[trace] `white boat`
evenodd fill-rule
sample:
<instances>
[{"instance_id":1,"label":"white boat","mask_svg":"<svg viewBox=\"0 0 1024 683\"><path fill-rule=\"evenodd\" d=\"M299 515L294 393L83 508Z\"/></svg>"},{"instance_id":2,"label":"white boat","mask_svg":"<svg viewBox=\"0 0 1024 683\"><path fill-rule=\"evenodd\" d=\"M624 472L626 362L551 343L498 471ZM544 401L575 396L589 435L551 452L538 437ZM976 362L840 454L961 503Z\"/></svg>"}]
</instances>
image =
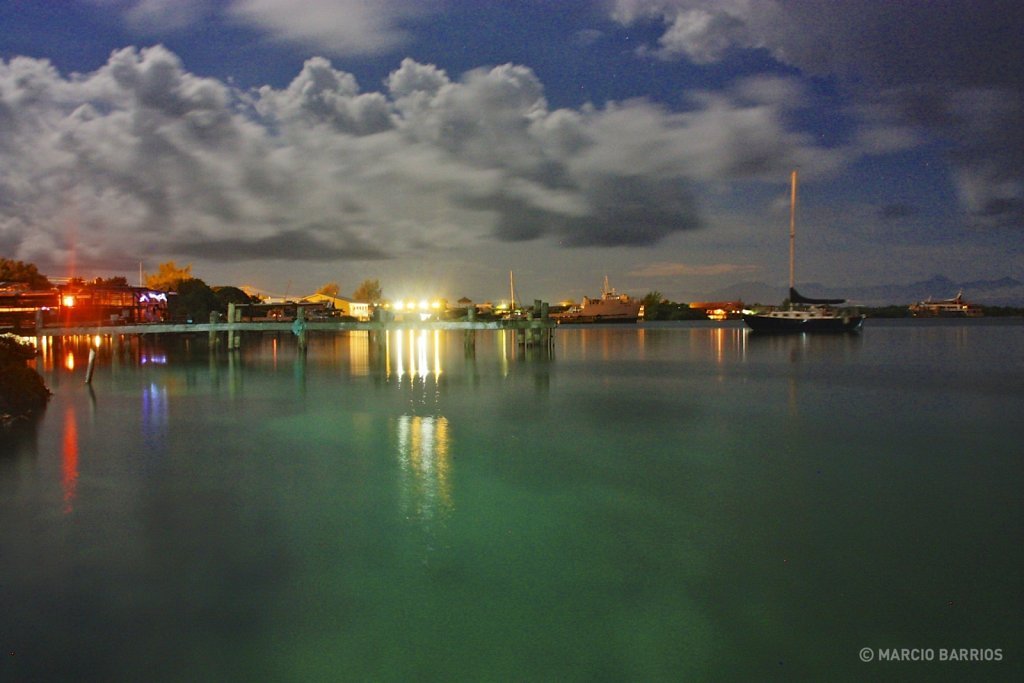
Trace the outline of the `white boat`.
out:
<instances>
[{"instance_id":1,"label":"white boat","mask_svg":"<svg viewBox=\"0 0 1024 683\"><path fill-rule=\"evenodd\" d=\"M834 333L857 332L861 329L865 315L851 309L840 309L836 307L846 302L842 299L815 299L801 295L795 288L795 229L797 186L797 170L791 173L790 227L789 246L790 263L789 276L789 299L786 308L760 312L744 313L743 320L751 330L758 332L783 333Z\"/></svg>"},{"instance_id":2,"label":"white boat","mask_svg":"<svg viewBox=\"0 0 1024 683\"><path fill-rule=\"evenodd\" d=\"M913 304L909 306L911 314L915 317L982 317L983 311L980 306L966 302L963 298L962 289L954 298L935 301L930 299Z\"/></svg>"}]
</instances>

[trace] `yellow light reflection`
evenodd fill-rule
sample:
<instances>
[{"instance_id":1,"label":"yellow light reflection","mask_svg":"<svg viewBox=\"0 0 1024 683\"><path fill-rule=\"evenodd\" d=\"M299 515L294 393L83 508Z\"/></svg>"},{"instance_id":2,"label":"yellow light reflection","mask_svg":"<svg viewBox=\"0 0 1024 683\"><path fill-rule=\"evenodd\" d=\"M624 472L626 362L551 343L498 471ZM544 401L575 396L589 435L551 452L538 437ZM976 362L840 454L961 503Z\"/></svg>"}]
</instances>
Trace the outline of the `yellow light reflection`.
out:
<instances>
[{"instance_id":1,"label":"yellow light reflection","mask_svg":"<svg viewBox=\"0 0 1024 683\"><path fill-rule=\"evenodd\" d=\"M433 330L431 335L426 329L409 329L385 333L384 370L387 377L394 377L400 381L405 378L423 380L433 376L436 382L443 370L443 345L446 338L441 330Z\"/></svg>"},{"instance_id":2,"label":"yellow light reflection","mask_svg":"<svg viewBox=\"0 0 1024 683\"><path fill-rule=\"evenodd\" d=\"M500 349L501 377L507 377L509 373L509 348L508 341L509 333L502 331L498 335Z\"/></svg>"},{"instance_id":3,"label":"yellow light reflection","mask_svg":"<svg viewBox=\"0 0 1024 683\"><path fill-rule=\"evenodd\" d=\"M404 343L403 345L404 334L400 331L395 333L395 353L394 355L396 360L395 375L401 380L405 373L403 360L404 352Z\"/></svg>"},{"instance_id":4,"label":"yellow light reflection","mask_svg":"<svg viewBox=\"0 0 1024 683\"><path fill-rule=\"evenodd\" d=\"M451 474L449 423L445 417L403 415L397 418L396 429L399 462L402 473L402 503L408 515L428 521L452 509Z\"/></svg>"},{"instance_id":5,"label":"yellow light reflection","mask_svg":"<svg viewBox=\"0 0 1024 683\"><path fill-rule=\"evenodd\" d=\"M425 330L421 330L416 341L418 369L418 375L421 379L425 379L429 373L429 368L427 358L427 335Z\"/></svg>"},{"instance_id":6,"label":"yellow light reflection","mask_svg":"<svg viewBox=\"0 0 1024 683\"><path fill-rule=\"evenodd\" d=\"M54 349L51 337L40 337L39 351L39 355L35 360L37 370L50 371L54 370Z\"/></svg>"},{"instance_id":7,"label":"yellow light reflection","mask_svg":"<svg viewBox=\"0 0 1024 683\"><path fill-rule=\"evenodd\" d=\"M64 362L64 367L69 371L73 371L75 367L75 360L74 355L72 351L68 351L65 357Z\"/></svg>"},{"instance_id":8,"label":"yellow light reflection","mask_svg":"<svg viewBox=\"0 0 1024 683\"><path fill-rule=\"evenodd\" d=\"M434 371L435 379L439 378L442 373L440 350L441 342L440 330L434 330L434 337L433 341L434 347Z\"/></svg>"},{"instance_id":9,"label":"yellow light reflection","mask_svg":"<svg viewBox=\"0 0 1024 683\"><path fill-rule=\"evenodd\" d=\"M348 343L348 354L350 369L353 376L365 376L369 374L370 370L370 343L368 331L355 331L350 333L347 339Z\"/></svg>"},{"instance_id":10,"label":"yellow light reflection","mask_svg":"<svg viewBox=\"0 0 1024 683\"><path fill-rule=\"evenodd\" d=\"M725 361L725 330L722 328L715 328L712 332L712 343L714 348L715 358L715 362L720 365Z\"/></svg>"},{"instance_id":11,"label":"yellow light reflection","mask_svg":"<svg viewBox=\"0 0 1024 683\"><path fill-rule=\"evenodd\" d=\"M736 355L743 356L745 341L744 330L737 328L714 328L709 331L709 340L715 363L719 365L724 365L728 358Z\"/></svg>"}]
</instances>

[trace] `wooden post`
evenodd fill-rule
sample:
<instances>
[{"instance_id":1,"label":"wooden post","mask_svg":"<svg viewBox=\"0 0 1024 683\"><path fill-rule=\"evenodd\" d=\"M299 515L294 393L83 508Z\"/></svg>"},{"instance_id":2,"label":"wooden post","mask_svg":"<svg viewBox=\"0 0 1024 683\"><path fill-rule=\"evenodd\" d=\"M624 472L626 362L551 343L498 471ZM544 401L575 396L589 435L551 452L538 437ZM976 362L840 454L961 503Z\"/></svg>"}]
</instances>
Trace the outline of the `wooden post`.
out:
<instances>
[{"instance_id":1,"label":"wooden post","mask_svg":"<svg viewBox=\"0 0 1024 683\"><path fill-rule=\"evenodd\" d=\"M529 326L528 337L528 343L531 345L536 345L540 343L541 339L541 327L535 322ZM533 306L528 317L530 321L536 321L542 316L542 300L534 300Z\"/></svg>"},{"instance_id":2,"label":"wooden post","mask_svg":"<svg viewBox=\"0 0 1024 683\"><path fill-rule=\"evenodd\" d=\"M230 351L236 348L236 333L233 327L235 320L235 303L228 303L227 310L227 321L228 325L227 336L227 347Z\"/></svg>"},{"instance_id":3,"label":"wooden post","mask_svg":"<svg viewBox=\"0 0 1024 683\"><path fill-rule=\"evenodd\" d=\"M217 321L217 312L211 310L209 318L210 325L209 336L209 350L214 350L217 344L217 332L215 327L214 327Z\"/></svg>"},{"instance_id":4,"label":"wooden post","mask_svg":"<svg viewBox=\"0 0 1024 683\"><path fill-rule=\"evenodd\" d=\"M541 302L541 319L544 324L542 331L542 339L546 348L550 350L553 344L553 328L551 322L548 302Z\"/></svg>"},{"instance_id":5,"label":"wooden post","mask_svg":"<svg viewBox=\"0 0 1024 683\"><path fill-rule=\"evenodd\" d=\"M89 356L86 373L85 380L85 384L91 384L95 364L96 356L96 350L94 347L90 347Z\"/></svg>"},{"instance_id":6,"label":"wooden post","mask_svg":"<svg viewBox=\"0 0 1024 683\"><path fill-rule=\"evenodd\" d=\"M304 316L304 308L301 306L296 306L296 318L292 327L293 333L297 336L299 349L305 352L307 341L306 323Z\"/></svg>"}]
</instances>

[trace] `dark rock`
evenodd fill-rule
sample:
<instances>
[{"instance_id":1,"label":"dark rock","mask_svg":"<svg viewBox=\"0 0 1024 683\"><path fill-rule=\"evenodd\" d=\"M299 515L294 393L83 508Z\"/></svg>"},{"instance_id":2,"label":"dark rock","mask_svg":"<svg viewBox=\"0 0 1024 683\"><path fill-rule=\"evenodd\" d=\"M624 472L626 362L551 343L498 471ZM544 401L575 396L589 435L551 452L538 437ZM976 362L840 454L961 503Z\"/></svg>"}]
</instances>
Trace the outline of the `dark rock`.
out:
<instances>
[{"instance_id":1,"label":"dark rock","mask_svg":"<svg viewBox=\"0 0 1024 683\"><path fill-rule=\"evenodd\" d=\"M35 348L10 336L0 336L0 428L4 428L19 421L27 420L44 409L51 395L39 373L27 365L28 361L36 356Z\"/></svg>"}]
</instances>

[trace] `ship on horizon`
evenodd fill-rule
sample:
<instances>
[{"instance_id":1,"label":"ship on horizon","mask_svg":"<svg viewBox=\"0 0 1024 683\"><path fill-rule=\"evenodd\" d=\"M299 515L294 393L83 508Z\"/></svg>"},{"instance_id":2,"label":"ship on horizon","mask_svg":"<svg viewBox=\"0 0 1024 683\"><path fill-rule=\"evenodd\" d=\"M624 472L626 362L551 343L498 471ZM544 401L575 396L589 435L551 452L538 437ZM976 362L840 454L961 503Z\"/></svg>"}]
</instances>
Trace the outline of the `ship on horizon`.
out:
<instances>
[{"instance_id":1,"label":"ship on horizon","mask_svg":"<svg viewBox=\"0 0 1024 683\"><path fill-rule=\"evenodd\" d=\"M984 314L982 308L978 305L966 302L963 298L963 292L961 289L956 296L950 299L934 301L929 299L909 305L909 309L913 317L980 317Z\"/></svg>"}]
</instances>

